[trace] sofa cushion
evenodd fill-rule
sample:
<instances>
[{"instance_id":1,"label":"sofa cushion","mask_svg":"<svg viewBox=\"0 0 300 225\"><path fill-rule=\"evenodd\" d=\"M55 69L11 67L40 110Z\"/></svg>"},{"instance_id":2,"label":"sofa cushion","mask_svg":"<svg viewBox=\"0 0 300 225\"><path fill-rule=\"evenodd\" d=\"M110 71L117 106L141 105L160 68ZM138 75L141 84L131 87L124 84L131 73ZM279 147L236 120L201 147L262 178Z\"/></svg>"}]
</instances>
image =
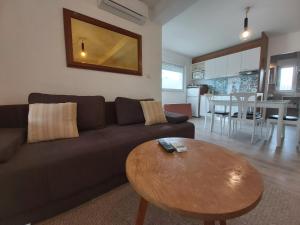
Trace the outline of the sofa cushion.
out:
<instances>
[{"instance_id":1,"label":"sofa cushion","mask_svg":"<svg viewBox=\"0 0 300 225\"><path fill-rule=\"evenodd\" d=\"M1 128L0 131L0 163L2 163L8 161L20 147L24 142L25 140L25 129L21 128Z\"/></svg>"},{"instance_id":2,"label":"sofa cushion","mask_svg":"<svg viewBox=\"0 0 300 225\"><path fill-rule=\"evenodd\" d=\"M71 139L66 139L22 145L13 158L6 163L0 164L0 178L1 182L0 189L0 197L2 204L0 204L0 218L10 217L27 211L45 206L47 204L52 204L59 200L66 199L84 190L88 190L89 188L102 183L111 178L114 163L113 152L108 141L102 140L100 136L87 132L98 131L92 130L90 131L85 131L87 134L82 133L79 138Z\"/></svg>"},{"instance_id":3,"label":"sofa cushion","mask_svg":"<svg viewBox=\"0 0 300 225\"><path fill-rule=\"evenodd\" d=\"M51 140L67 138L73 138L79 136L77 126L77 103L65 103L45 104L38 103L29 105L28 126L28 143L32 143L37 142Z\"/></svg>"},{"instance_id":4,"label":"sofa cushion","mask_svg":"<svg viewBox=\"0 0 300 225\"><path fill-rule=\"evenodd\" d=\"M85 131L81 132L79 138L71 139L67 139L23 145L11 160L0 165L0 178L1 182L0 189L0 219L11 218L26 212L30 211L34 212L38 209L42 209L46 206L64 205L64 202L81 193L90 191L93 187L105 185L108 182L116 177L121 176L125 177L125 164L127 156L133 148L144 142L155 138L168 137L172 136L179 137L194 138L194 126L190 123L186 123L174 124L168 123L150 126L144 126L144 124L139 124L127 126L119 126L115 125L106 127L102 129ZM54 216L54 212L48 215ZM44 215L39 217L44 219Z\"/></svg>"},{"instance_id":5,"label":"sofa cushion","mask_svg":"<svg viewBox=\"0 0 300 225\"><path fill-rule=\"evenodd\" d=\"M144 116L140 102L140 100L127 98L122 97L118 97L115 99L115 103L117 119L119 125L125 125L142 123L146 122Z\"/></svg>"},{"instance_id":6,"label":"sofa cushion","mask_svg":"<svg viewBox=\"0 0 300 225\"><path fill-rule=\"evenodd\" d=\"M165 123L167 122L162 106L162 105L160 101L141 101L141 104L143 112L145 119L145 125L149 125Z\"/></svg>"},{"instance_id":7,"label":"sofa cushion","mask_svg":"<svg viewBox=\"0 0 300 225\"><path fill-rule=\"evenodd\" d=\"M166 111L165 113L167 121L170 123L181 123L185 122L190 118L187 115L179 114L180 113L168 112Z\"/></svg>"},{"instance_id":8,"label":"sofa cushion","mask_svg":"<svg viewBox=\"0 0 300 225\"><path fill-rule=\"evenodd\" d=\"M78 129L82 131L83 130L89 130L94 129L101 128L105 126L105 101L104 97L100 96L84 96L62 95L56 95L36 93L30 93L28 100L29 104L40 103L60 103L73 102L77 103L77 119Z\"/></svg>"}]
</instances>

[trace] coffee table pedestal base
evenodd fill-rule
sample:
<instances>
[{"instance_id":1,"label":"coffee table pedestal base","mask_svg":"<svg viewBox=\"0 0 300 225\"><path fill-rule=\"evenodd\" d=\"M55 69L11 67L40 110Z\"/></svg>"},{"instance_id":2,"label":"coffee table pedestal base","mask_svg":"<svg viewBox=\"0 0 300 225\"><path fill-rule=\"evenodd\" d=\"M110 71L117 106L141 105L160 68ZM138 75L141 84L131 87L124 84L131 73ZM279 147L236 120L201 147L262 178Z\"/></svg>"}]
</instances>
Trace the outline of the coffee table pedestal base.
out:
<instances>
[{"instance_id":1,"label":"coffee table pedestal base","mask_svg":"<svg viewBox=\"0 0 300 225\"><path fill-rule=\"evenodd\" d=\"M148 203L145 199L141 197L140 200L139 206L138 213L136 220L136 225L143 225L144 223L144 221L145 217L148 204Z\"/></svg>"},{"instance_id":2,"label":"coffee table pedestal base","mask_svg":"<svg viewBox=\"0 0 300 225\"><path fill-rule=\"evenodd\" d=\"M136 220L136 224L134 225L143 225L144 223L146 213L147 209L148 203L145 199L141 197L140 200L138 212ZM204 225L216 225L215 221L204 221ZM224 220L220 221L220 225L226 225L226 221L222 221Z\"/></svg>"},{"instance_id":3,"label":"coffee table pedestal base","mask_svg":"<svg viewBox=\"0 0 300 225\"><path fill-rule=\"evenodd\" d=\"M217 223L214 221L204 221L204 225L217 225ZM223 221L219 221L219 224L222 225L226 225L226 221L222 220Z\"/></svg>"}]
</instances>

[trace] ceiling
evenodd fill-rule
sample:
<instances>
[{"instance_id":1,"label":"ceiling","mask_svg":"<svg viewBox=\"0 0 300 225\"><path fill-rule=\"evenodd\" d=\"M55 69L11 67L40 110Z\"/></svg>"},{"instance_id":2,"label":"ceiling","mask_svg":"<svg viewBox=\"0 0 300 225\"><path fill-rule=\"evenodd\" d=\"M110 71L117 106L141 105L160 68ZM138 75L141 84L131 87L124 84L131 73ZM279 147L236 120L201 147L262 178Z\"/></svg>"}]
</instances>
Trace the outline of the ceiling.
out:
<instances>
[{"instance_id":1,"label":"ceiling","mask_svg":"<svg viewBox=\"0 0 300 225\"><path fill-rule=\"evenodd\" d=\"M140 0L143 2L147 4L150 8L155 8L153 7L161 1L159 0Z\"/></svg>"},{"instance_id":2,"label":"ceiling","mask_svg":"<svg viewBox=\"0 0 300 225\"><path fill-rule=\"evenodd\" d=\"M164 24L171 20L172 19L177 16L193 4L199 0L140 0L145 3L149 6L150 10L150 19L155 22L157 23Z\"/></svg>"},{"instance_id":3,"label":"ceiling","mask_svg":"<svg viewBox=\"0 0 300 225\"><path fill-rule=\"evenodd\" d=\"M270 36L292 32L300 30L300 0L210 0L199 0L181 13L163 25L163 47L186 55L192 57L198 56L204 54L234 45L240 43L239 34L242 29L244 16L245 16L244 8L248 5L252 7L249 14L249 26L253 33L252 39L259 38L263 30ZM145 0L143 1L155 4L156 0Z\"/></svg>"}]
</instances>

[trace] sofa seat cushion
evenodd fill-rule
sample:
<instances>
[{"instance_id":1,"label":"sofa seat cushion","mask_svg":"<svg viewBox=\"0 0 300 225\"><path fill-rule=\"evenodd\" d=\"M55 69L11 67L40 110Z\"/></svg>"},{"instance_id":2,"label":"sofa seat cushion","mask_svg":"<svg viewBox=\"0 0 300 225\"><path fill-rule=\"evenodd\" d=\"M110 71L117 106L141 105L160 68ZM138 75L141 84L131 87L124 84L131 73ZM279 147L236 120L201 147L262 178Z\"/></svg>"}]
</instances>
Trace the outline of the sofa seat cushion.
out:
<instances>
[{"instance_id":1,"label":"sofa seat cushion","mask_svg":"<svg viewBox=\"0 0 300 225\"><path fill-rule=\"evenodd\" d=\"M128 155L132 149L141 144L147 141L159 138L166 137L179 137L194 138L194 125L191 123L182 123L178 124L166 123L164 124L159 124L150 126L146 126L143 124L138 124L127 126L110 126L103 129L97 131L96 133L104 139L110 142L111 151L113 152L113 162L112 160L113 167L112 171L113 175L119 175L125 173L125 163Z\"/></svg>"},{"instance_id":2,"label":"sofa seat cushion","mask_svg":"<svg viewBox=\"0 0 300 225\"><path fill-rule=\"evenodd\" d=\"M124 126L119 126L117 125L109 126L94 133L98 136L102 138L100 139L106 140L109 144L110 151L112 154L112 159L110 163L112 167L110 172L112 176L120 175L121 174L125 174L125 163L128 155L133 148L140 144L149 140L153 139L153 134L149 133L143 124L134 124L136 125Z\"/></svg>"},{"instance_id":3,"label":"sofa seat cushion","mask_svg":"<svg viewBox=\"0 0 300 225\"><path fill-rule=\"evenodd\" d=\"M0 163L3 163L9 160L25 141L25 129L21 128L0 128Z\"/></svg>"},{"instance_id":4,"label":"sofa seat cushion","mask_svg":"<svg viewBox=\"0 0 300 225\"><path fill-rule=\"evenodd\" d=\"M67 139L29 144L24 144L10 161L0 165L0 180L4 185L0 185L0 199L6 204L0 204L0 219L16 214L21 213L24 209L28 210L48 204L53 201L59 200L66 198L86 189L105 182L114 176L125 173L124 167L127 156L132 149L139 144L151 139L151 135L142 129L143 124L140 129L134 126L111 126L101 129L81 132L79 138L73 139Z\"/></svg>"},{"instance_id":5,"label":"sofa seat cushion","mask_svg":"<svg viewBox=\"0 0 300 225\"><path fill-rule=\"evenodd\" d=\"M0 185L0 199L6 204L0 204L0 219L4 217L9 217L13 214L17 214L25 210L29 210L35 208L40 207L54 201L69 197L83 190L106 181L111 178L113 166L113 156L110 142L94 134L82 134L78 139L67 139L23 145L11 160L6 163L0 165L0 178L2 185Z\"/></svg>"},{"instance_id":6,"label":"sofa seat cushion","mask_svg":"<svg viewBox=\"0 0 300 225\"><path fill-rule=\"evenodd\" d=\"M6 218L45 206L68 198L74 196L95 186L103 184L115 177L119 175L125 176L125 163L128 155L132 149L143 142L162 137L174 136L192 138L194 137L194 125L190 123L171 124L168 123L150 126L145 126L141 124L126 126L113 125L100 129L80 132L79 138L73 139L67 139L31 144L24 144L10 161L0 165L0 197L2 204L0 204L0 220Z\"/></svg>"},{"instance_id":7,"label":"sofa seat cushion","mask_svg":"<svg viewBox=\"0 0 300 225\"><path fill-rule=\"evenodd\" d=\"M105 101L104 97L100 96L84 96L62 95L56 95L36 93L31 93L28 98L29 104L40 103L61 103L72 102L77 103L77 117L78 129L81 131L101 128L105 126Z\"/></svg>"}]
</instances>

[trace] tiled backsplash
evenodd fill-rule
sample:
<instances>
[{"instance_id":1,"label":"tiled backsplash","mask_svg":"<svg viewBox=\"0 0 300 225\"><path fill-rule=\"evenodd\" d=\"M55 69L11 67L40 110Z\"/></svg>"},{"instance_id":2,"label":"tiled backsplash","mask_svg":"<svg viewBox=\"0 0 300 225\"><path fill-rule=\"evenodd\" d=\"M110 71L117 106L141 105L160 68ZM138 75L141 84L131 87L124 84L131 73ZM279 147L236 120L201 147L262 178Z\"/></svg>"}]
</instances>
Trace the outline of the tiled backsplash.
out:
<instances>
[{"instance_id":1,"label":"tiled backsplash","mask_svg":"<svg viewBox=\"0 0 300 225\"><path fill-rule=\"evenodd\" d=\"M245 75L229 77L212 79L206 80L206 79L195 81L194 79L194 83L201 84L206 84L208 85L210 90L214 92L214 94L229 94L233 92L257 92L258 88L258 74L254 75Z\"/></svg>"}]
</instances>

